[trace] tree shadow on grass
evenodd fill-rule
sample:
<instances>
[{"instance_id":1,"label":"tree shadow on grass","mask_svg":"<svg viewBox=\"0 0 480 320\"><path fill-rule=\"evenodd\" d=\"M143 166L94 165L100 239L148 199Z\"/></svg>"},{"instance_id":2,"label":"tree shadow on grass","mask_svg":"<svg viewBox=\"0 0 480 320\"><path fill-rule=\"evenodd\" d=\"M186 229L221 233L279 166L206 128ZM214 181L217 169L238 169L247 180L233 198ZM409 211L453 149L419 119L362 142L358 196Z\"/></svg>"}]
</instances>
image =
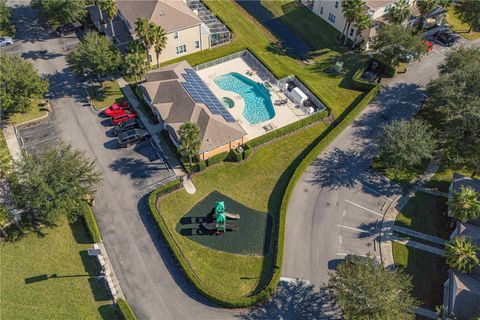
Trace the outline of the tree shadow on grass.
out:
<instances>
[{"instance_id":1,"label":"tree shadow on grass","mask_svg":"<svg viewBox=\"0 0 480 320\"><path fill-rule=\"evenodd\" d=\"M323 287L318 291L313 285L303 281L298 280L294 282L280 282L275 294L272 299L262 304L252 308L249 312L237 316L238 318L246 320L294 319L340 319L333 306L332 300L330 296Z\"/></svg>"}]
</instances>

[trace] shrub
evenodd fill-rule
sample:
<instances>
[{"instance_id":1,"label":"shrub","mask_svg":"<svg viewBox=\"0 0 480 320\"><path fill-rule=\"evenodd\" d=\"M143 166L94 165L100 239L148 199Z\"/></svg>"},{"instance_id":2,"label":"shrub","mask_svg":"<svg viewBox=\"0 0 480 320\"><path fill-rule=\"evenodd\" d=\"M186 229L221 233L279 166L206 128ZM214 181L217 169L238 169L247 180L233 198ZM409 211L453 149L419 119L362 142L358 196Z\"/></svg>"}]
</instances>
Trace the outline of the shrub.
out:
<instances>
[{"instance_id":1,"label":"shrub","mask_svg":"<svg viewBox=\"0 0 480 320\"><path fill-rule=\"evenodd\" d=\"M100 243L102 242L100 230L99 229L93 212L90 206L86 203L84 203L84 214L83 216L86 223L87 228L89 231L91 238L94 243Z\"/></svg>"},{"instance_id":2,"label":"shrub","mask_svg":"<svg viewBox=\"0 0 480 320\"><path fill-rule=\"evenodd\" d=\"M208 166L212 166L212 165L222 161L224 161L226 160L228 156L228 152L225 152L218 154L207 159L207 162Z\"/></svg>"},{"instance_id":3,"label":"shrub","mask_svg":"<svg viewBox=\"0 0 480 320\"><path fill-rule=\"evenodd\" d=\"M156 190L152 192L153 195L154 193L156 198L157 198L178 189L180 186L180 182L179 180L175 180L173 181L168 183Z\"/></svg>"},{"instance_id":4,"label":"shrub","mask_svg":"<svg viewBox=\"0 0 480 320\"><path fill-rule=\"evenodd\" d=\"M272 131L266 134L256 138L249 141L249 145L253 148L257 147L270 141L277 138L293 132L297 130L319 121L328 116L328 111L324 111L318 112L310 116L300 120L292 123L288 125Z\"/></svg>"},{"instance_id":5,"label":"shrub","mask_svg":"<svg viewBox=\"0 0 480 320\"><path fill-rule=\"evenodd\" d=\"M198 163L198 167L199 171L202 171L206 169L207 165L205 161L204 160L200 160Z\"/></svg>"},{"instance_id":6,"label":"shrub","mask_svg":"<svg viewBox=\"0 0 480 320\"><path fill-rule=\"evenodd\" d=\"M239 162L243 159L243 155L236 149L231 149L228 157L230 161L235 162Z\"/></svg>"},{"instance_id":7,"label":"shrub","mask_svg":"<svg viewBox=\"0 0 480 320\"><path fill-rule=\"evenodd\" d=\"M132 309L126 300L120 298L120 299L117 300L117 305L122 316L124 320L137 320L137 319Z\"/></svg>"},{"instance_id":8,"label":"shrub","mask_svg":"<svg viewBox=\"0 0 480 320\"><path fill-rule=\"evenodd\" d=\"M363 66L361 67L357 70L352 78L352 85L355 89L368 91L379 85L378 83L365 80L361 79L361 77L363 74L368 63L368 62Z\"/></svg>"},{"instance_id":9,"label":"shrub","mask_svg":"<svg viewBox=\"0 0 480 320\"><path fill-rule=\"evenodd\" d=\"M249 143L246 143L244 146L243 158L246 159L250 157L253 151L253 150Z\"/></svg>"}]
</instances>

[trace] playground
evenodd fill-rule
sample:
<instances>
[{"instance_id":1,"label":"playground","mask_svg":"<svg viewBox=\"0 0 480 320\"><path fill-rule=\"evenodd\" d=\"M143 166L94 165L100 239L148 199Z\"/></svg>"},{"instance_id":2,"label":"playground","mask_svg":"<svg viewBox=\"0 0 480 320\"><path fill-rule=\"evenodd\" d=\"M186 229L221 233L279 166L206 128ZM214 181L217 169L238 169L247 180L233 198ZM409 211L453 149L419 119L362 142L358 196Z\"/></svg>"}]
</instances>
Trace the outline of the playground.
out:
<instances>
[{"instance_id":1,"label":"playground","mask_svg":"<svg viewBox=\"0 0 480 320\"><path fill-rule=\"evenodd\" d=\"M246 255L267 255L270 243L272 224L272 220L269 214L246 207L233 199L229 198L218 192L214 191L198 203L180 219L176 226L176 231L189 239L209 248L225 252Z\"/></svg>"}]
</instances>

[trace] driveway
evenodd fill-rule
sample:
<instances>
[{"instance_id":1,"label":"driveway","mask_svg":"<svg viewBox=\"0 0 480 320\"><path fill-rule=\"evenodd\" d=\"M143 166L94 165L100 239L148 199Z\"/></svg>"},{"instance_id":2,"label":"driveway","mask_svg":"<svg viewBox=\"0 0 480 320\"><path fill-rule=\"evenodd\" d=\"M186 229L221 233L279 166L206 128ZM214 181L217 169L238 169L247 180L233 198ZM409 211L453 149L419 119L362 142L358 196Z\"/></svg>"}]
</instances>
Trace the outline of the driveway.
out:
<instances>
[{"instance_id":1,"label":"driveway","mask_svg":"<svg viewBox=\"0 0 480 320\"><path fill-rule=\"evenodd\" d=\"M172 257L149 211L146 197L144 193L145 189L164 178L167 170L157 152L150 146L148 141L127 149L109 148L112 138L106 134L108 128L100 124L103 120L89 105L85 98L83 84L67 67L64 56L67 50L79 40L74 36L63 38L55 38L38 28L38 12L28 7L20 6L13 9L13 19L17 25L17 43L7 50L24 55L30 53L29 59L33 62L41 74L50 80L52 115L47 122L40 122L35 126L21 129L19 135L26 142L25 146L43 145L45 138L57 142L62 139L83 151L96 162L97 169L102 172L103 180L97 193L94 209L107 251L124 293L139 319L225 319L235 317L239 312L220 308L201 297L188 282ZM47 135L42 138L34 135L43 131ZM10 4L25 5L23 1ZM31 140L26 140L31 133ZM48 54L44 56L44 49Z\"/></svg>"}]
</instances>

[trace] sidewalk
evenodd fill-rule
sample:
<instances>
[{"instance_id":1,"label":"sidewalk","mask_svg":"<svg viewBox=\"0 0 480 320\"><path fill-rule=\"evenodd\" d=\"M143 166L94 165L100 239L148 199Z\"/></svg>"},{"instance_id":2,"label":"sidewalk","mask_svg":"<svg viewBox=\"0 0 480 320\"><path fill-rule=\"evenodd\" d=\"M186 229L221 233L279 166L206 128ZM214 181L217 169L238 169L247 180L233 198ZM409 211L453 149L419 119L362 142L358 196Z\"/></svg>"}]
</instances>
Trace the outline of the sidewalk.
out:
<instances>
[{"instance_id":1,"label":"sidewalk","mask_svg":"<svg viewBox=\"0 0 480 320\"><path fill-rule=\"evenodd\" d=\"M435 236L433 236L423 233L410 229L394 225L392 230L409 236L410 236L427 241L433 243L438 244L443 246L448 240L445 240Z\"/></svg>"},{"instance_id":2,"label":"sidewalk","mask_svg":"<svg viewBox=\"0 0 480 320\"><path fill-rule=\"evenodd\" d=\"M21 149L18 142L15 131L15 127L12 125L7 125L4 129L3 127L3 132L7 146L9 152L13 160L13 161L17 161L21 160L22 156Z\"/></svg>"},{"instance_id":3,"label":"sidewalk","mask_svg":"<svg viewBox=\"0 0 480 320\"><path fill-rule=\"evenodd\" d=\"M122 77L116 80L119 85L121 89L132 105L136 110L142 122L151 135L154 141L164 156L168 164L174 172L176 176L180 178L187 175L182 166L166 142L160 139L159 135L162 129L161 124L152 124L147 116L140 107L140 102L137 97L128 84Z\"/></svg>"}]
</instances>

